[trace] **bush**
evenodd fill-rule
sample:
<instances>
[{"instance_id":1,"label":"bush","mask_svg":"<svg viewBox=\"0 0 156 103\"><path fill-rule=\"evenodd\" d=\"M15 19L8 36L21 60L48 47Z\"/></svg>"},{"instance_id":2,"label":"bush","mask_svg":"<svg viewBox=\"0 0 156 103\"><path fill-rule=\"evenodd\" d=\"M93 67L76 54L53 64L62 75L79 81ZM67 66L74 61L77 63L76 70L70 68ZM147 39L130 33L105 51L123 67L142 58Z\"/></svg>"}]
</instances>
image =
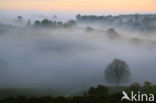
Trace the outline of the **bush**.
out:
<instances>
[{"instance_id":1,"label":"bush","mask_svg":"<svg viewBox=\"0 0 156 103\"><path fill-rule=\"evenodd\" d=\"M108 93L109 89L107 87L100 85L98 85L97 88L91 87L91 89L90 87L88 91L84 93L84 96L97 96L101 97L102 96L106 96Z\"/></svg>"}]
</instances>

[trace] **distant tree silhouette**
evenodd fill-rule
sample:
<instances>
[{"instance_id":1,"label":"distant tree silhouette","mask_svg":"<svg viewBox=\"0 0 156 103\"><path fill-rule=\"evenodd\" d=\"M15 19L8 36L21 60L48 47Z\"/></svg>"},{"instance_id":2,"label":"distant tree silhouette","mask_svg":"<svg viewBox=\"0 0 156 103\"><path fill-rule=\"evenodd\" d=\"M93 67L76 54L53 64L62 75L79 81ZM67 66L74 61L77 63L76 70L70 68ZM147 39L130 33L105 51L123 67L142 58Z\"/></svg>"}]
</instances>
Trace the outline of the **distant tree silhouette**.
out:
<instances>
[{"instance_id":1,"label":"distant tree silhouette","mask_svg":"<svg viewBox=\"0 0 156 103\"><path fill-rule=\"evenodd\" d=\"M52 22L47 19L45 19L41 21L41 25L46 26L50 25L51 23Z\"/></svg>"},{"instance_id":2,"label":"distant tree silhouette","mask_svg":"<svg viewBox=\"0 0 156 103\"><path fill-rule=\"evenodd\" d=\"M36 26L45 27L57 27L57 22L59 26L60 25L63 25L62 22L58 22L49 20L47 19L43 19L42 21L38 21L38 20L34 22L35 27Z\"/></svg>"},{"instance_id":3,"label":"distant tree silhouette","mask_svg":"<svg viewBox=\"0 0 156 103\"><path fill-rule=\"evenodd\" d=\"M68 24L72 26L76 25L76 21L74 20L70 20L69 19Z\"/></svg>"},{"instance_id":4,"label":"distant tree silhouette","mask_svg":"<svg viewBox=\"0 0 156 103\"><path fill-rule=\"evenodd\" d=\"M17 16L17 20L18 22L22 22L23 21L23 17L21 16Z\"/></svg>"},{"instance_id":5,"label":"distant tree silhouette","mask_svg":"<svg viewBox=\"0 0 156 103\"><path fill-rule=\"evenodd\" d=\"M91 32L95 30L91 27L87 27L86 30L87 32Z\"/></svg>"},{"instance_id":6,"label":"distant tree silhouette","mask_svg":"<svg viewBox=\"0 0 156 103\"><path fill-rule=\"evenodd\" d=\"M28 19L27 26L31 26L31 21L32 20Z\"/></svg>"},{"instance_id":7,"label":"distant tree silhouette","mask_svg":"<svg viewBox=\"0 0 156 103\"><path fill-rule=\"evenodd\" d=\"M99 16L98 15L97 20L100 21L104 20L104 16Z\"/></svg>"},{"instance_id":8,"label":"distant tree silhouette","mask_svg":"<svg viewBox=\"0 0 156 103\"><path fill-rule=\"evenodd\" d=\"M112 39L119 38L120 38L120 37L119 33L116 32L114 28L109 28L106 32L107 36Z\"/></svg>"},{"instance_id":9,"label":"distant tree silhouette","mask_svg":"<svg viewBox=\"0 0 156 103\"><path fill-rule=\"evenodd\" d=\"M76 21L74 20L69 20L68 22L64 23L60 21L53 21L46 19L44 19L41 21L36 20L34 23L34 26L47 27L51 27L55 28L66 27L64 28L68 27L72 27L77 25ZM29 20L28 22L30 22Z\"/></svg>"},{"instance_id":10,"label":"distant tree silhouette","mask_svg":"<svg viewBox=\"0 0 156 103\"><path fill-rule=\"evenodd\" d=\"M72 27L77 25L76 21L74 20L69 20L68 22L64 24L64 27Z\"/></svg>"},{"instance_id":11,"label":"distant tree silhouette","mask_svg":"<svg viewBox=\"0 0 156 103\"><path fill-rule=\"evenodd\" d=\"M54 15L53 14L52 19L56 21L57 19L57 15Z\"/></svg>"},{"instance_id":12,"label":"distant tree silhouette","mask_svg":"<svg viewBox=\"0 0 156 103\"><path fill-rule=\"evenodd\" d=\"M35 27L36 26L40 26L41 22L37 20L34 22Z\"/></svg>"},{"instance_id":13,"label":"distant tree silhouette","mask_svg":"<svg viewBox=\"0 0 156 103\"><path fill-rule=\"evenodd\" d=\"M76 14L76 18L79 22L81 19L81 15L79 13L77 16Z\"/></svg>"},{"instance_id":14,"label":"distant tree silhouette","mask_svg":"<svg viewBox=\"0 0 156 103\"><path fill-rule=\"evenodd\" d=\"M130 78L130 71L128 66L125 61L120 60L118 59L114 59L113 62L108 65L104 73L105 80L110 83L115 83L117 86L121 83L125 83L129 82Z\"/></svg>"},{"instance_id":15,"label":"distant tree silhouette","mask_svg":"<svg viewBox=\"0 0 156 103\"><path fill-rule=\"evenodd\" d=\"M63 25L64 24L60 21L58 22L56 22L57 27L62 27Z\"/></svg>"}]
</instances>

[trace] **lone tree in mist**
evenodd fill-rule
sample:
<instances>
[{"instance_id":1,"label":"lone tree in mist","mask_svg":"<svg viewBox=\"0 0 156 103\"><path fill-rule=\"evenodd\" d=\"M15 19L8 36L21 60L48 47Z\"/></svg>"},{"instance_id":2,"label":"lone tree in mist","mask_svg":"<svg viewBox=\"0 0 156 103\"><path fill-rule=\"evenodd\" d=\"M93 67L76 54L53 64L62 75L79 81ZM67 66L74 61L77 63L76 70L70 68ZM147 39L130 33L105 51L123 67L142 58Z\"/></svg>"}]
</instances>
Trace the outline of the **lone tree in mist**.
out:
<instances>
[{"instance_id":1,"label":"lone tree in mist","mask_svg":"<svg viewBox=\"0 0 156 103\"><path fill-rule=\"evenodd\" d=\"M121 83L125 83L129 82L131 74L130 73L129 67L128 66L125 61L119 60L120 59L115 59L112 61L113 62L109 64L106 69L104 73L105 80L110 83L116 84L117 86Z\"/></svg>"}]
</instances>

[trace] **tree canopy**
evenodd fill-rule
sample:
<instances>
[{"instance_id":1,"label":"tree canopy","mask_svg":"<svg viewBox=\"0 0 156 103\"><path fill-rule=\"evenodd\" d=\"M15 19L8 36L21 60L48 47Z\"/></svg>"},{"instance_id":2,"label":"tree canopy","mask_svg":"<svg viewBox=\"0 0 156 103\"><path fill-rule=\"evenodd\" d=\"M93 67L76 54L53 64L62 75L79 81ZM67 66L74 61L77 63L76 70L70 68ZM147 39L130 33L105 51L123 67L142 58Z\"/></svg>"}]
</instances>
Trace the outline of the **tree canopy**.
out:
<instances>
[{"instance_id":1,"label":"tree canopy","mask_svg":"<svg viewBox=\"0 0 156 103\"><path fill-rule=\"evenodd\" d=\"M104 73L105 80L110 83L112 83L118 85L121 83L125 83L129 82L130 78L130 73L129 66L125 63L127 62L118 59L114 59L112 62L112 63L109 64L106 69Z\"/></svg>"}]
</instances>

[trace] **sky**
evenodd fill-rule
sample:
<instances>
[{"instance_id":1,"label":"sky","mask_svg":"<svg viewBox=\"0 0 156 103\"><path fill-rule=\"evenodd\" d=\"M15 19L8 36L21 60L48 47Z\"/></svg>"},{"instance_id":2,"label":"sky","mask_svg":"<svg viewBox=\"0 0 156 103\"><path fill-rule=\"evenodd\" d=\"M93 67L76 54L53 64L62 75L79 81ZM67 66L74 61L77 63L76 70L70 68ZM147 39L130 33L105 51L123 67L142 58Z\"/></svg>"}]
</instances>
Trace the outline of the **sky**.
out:
<instances>
[{"instance_id":1,"label":"sky","mask_svg":"<svg viewBox=\"0 0 156 103\"><path fill-rule=\"evenodd\" d=\"M0 10L30 10L47 11L80 11L84 12L89 11L96 11L94 12L105 11L122 12L155 12L156 10L156 0L0 0Z\"/></svg>"}]
</instances>

